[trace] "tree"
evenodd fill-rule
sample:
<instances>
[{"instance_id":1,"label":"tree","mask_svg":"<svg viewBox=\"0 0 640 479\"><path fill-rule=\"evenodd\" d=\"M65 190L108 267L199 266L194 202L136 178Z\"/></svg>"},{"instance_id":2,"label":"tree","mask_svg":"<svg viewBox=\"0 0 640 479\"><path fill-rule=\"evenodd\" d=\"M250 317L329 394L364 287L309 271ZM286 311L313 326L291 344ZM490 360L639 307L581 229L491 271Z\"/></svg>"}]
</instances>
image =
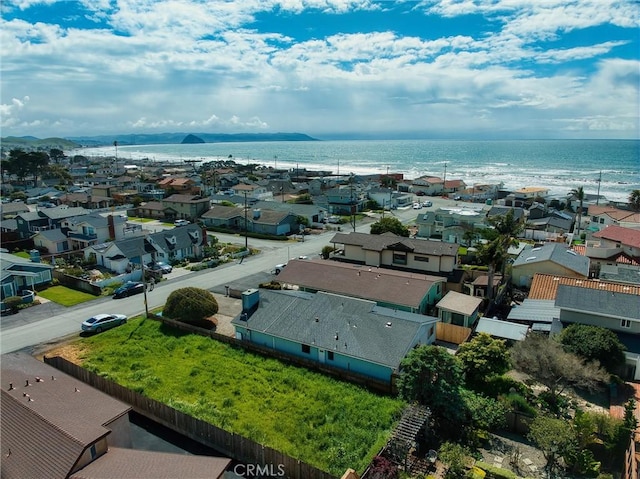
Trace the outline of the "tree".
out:
<instances>
[{"instance_id":1,"label":"tree","mask_svg":"<svg viewBox=\"0 0 640 479\"><path fill-rule=\"evenodd\" d=\"M462 389L463 404L467 415L468 421L473 428L488 431L495 430L505 426L507 409L505 405L499 401L471 391Z\"/></svg>"},{"instance_id":2,"label":"tree","mask_svg":"<svg viewBox=\"0 0 640 479\"><path fill-rule=\"evenodd\" d=\"M553 477L554 472L558 466L558 458L572 454L576 449L576 434L574 428L567 421L544 415L538 415L531 423L528 438L536 444L542 451L547 461L547 469L549 474Z\"/></svg>"},{"instance_id":3,"label":"tree","mask_svg":"<svg viewBox=\"0 0 640 479\"><path fill-rule=\"evenodd\" d=\"M389 216L380 219L378 222L372 224L370 232L372 234L378 235L382 234L386 232L391 232L399 236L405 237L409 237L409 230L403 225L399 219L391 216Z\"/></svg>"},{"instance_id":4,"label":"tree","mask_svg":"<svg viewBox=\"0 0 640 479\"><path fill-rule=\"evenodd\" d=\"M506 251L502 245L501 239L499 237L491 241L482 245L478 248L477 257L482 264L486 264L488 268L488 280L487 297L490 303L493 301L494 291L493 285L496 270L500 267L505 260L506 256Z\"/></svg>"},{"instance_id":5,"label":"tree","mask_svg":"<svg viewBox=\"0 0 640 479\"><path fill-rule=\"evenodd\" d=\"M400 365L401 373L398 383L398 391L401 397L409 401L415 401L430 408L434 417L455 421L461 417L461 401L460 390L463 384L462 365L459 359L451 354L444 348L438 346L425 345L412 349Z\"/></svg>"},{"instance_id":6,"label":"tree","mask_svg":"<svg viewBox=\"0 0 640 479\"><path fill-rule=\"evenodd\" d=\"M163 311L163 315L172 319L196 325L202 325L206 322L206 318L215 314L218 312L218 304L213 294L204 289L193 287L187 287L173 291L168 297Z\"/></svg>"},{"instance_id":7,"label":"tree","mask_svg":"<svg viewBox=\"0 0 640 479\"><path fill-rule=\"evenodd\" d=\"M486 379L494 375L501 375L508 371L510 366L509 359L509 354L504 340L495 339L486 333L481 333L470 341L463 344L459 347L457 357L462 361L467 385L473 387L485 382Z\"/></svg>"},{"instance_id":8,"label":"tree","mask_svg":"<svg viewBox=\"0 0 640 479\"><path fill-rule=\"evenodd\" d=\"M579 240L580 234L581 220L583 208L583 204L585 197L584 186L580 186L573 189L569 192L569 196L579 201L579 205L577 213L578 214L577 225L577 233L576 235Z\"/></svg>"},{"instance_id":9,"label":"tree","mask_svg":"<svg viewBox=\"0 0 640 479\"><path fill-rule=\"evenodd\" d=\"M615 373L620 366L624 365L625 361L625 357L624 352L626 348L619 340L617 335L612 330L597 326L577 324L572 324L561 332L559 336L559 341L564 345L564 349L577 355L588 361L598 361L608 372Z\"/></svg>"},{"instance_id":10,"label":"tree","mask_svg":"<svg viewBox=\"0 0 640 479\"><path fill-rule=\"evenodd\" d=\"M57 165L65 159L65 156L64 151L56 148L51 148L49 152L49 156L52 161Z\"/></svg>"},{"instance_id":11,"label":"tree","mask_svg":"<svg viewBox=\"0 0 640 479\"><path fill-rule=\"evenodd\" d=\"M559 395L569 386L591 389L598 389L602 383L608 381L609 375L596 363L586 362L575 354L565 351L560 343L541 334L530 333L524 340L517 342L511 350L511 361L514 368L529 375L533 379L547 388L552 400L556 403Z\"/></svg>"},{"instance_id":12,"label":"tree","mask_svg":"<svg viewBox=\"0 0 640 479\"><path fill-rule=\"evenodd\" d=\"M628 201L631 207L634 211L640 211L640 189L635 189L629 194Z\"/></svg>"},{"instance_id":13,"label":"tree","mask_svg":"<svg viewBox=\"0 0 640 479\"><path fill-rule=\"evenodd\" d=\"M444 442L440 447L438 451L438 456L442 462L446 464L448 467L447 477L460 478L464 477L468 460L467 458L471 456L471 452L461 445L456 443L448 442Z\"/></svg>"}]
</instances>

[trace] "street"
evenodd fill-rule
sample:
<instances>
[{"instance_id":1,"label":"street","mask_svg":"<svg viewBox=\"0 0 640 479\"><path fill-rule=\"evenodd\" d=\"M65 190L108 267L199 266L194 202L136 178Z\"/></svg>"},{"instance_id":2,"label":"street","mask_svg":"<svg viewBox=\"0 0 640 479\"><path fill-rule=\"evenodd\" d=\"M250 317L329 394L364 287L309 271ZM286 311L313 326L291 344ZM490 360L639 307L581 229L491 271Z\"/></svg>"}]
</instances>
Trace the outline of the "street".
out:
<instances>
[{"instance_id":1,"label":"street","mask_svg":"<svg viewBox=\"0 0 640 479\"><path fill-rule=\"evenodd\" d=\"M303 255L311 259L317 259L323 247L330 244L331 239L338 231L332 230L305 236L305 241L276 241L248 239L249 247L258 249L261 253L211 269L195 272L183 272L169 275L170 279L156 284L154 290L147 292L148 310L160 307L165 303L170 293L176 289L189 286L201 288L224 294L226 284L236 289L256 288L259 283L273 278L272 272L275 265ZM109 297L101 297L92 301L68 308L49 303L40 305L24 310L13 316L3 317L0 327L0 351L5 353L54 342L73 334L79 333L81 322L96 314L103 313L119 313L132 317L146 312L143 294L116 300ZM418 214L427 210L414 210L410 207L405 209L394 210L391 214L406 224L414 220ZM241 236L214 233L219 241L244 244L245 238ZM368 233L372 222L377 221L378 215L359 222L355 231ZM438 198L431 198L435 207L447 204L451 205L455 202ZM341 225L341 231L347 233L353 230L350 224Z\"/></svg>"}]
</instances>

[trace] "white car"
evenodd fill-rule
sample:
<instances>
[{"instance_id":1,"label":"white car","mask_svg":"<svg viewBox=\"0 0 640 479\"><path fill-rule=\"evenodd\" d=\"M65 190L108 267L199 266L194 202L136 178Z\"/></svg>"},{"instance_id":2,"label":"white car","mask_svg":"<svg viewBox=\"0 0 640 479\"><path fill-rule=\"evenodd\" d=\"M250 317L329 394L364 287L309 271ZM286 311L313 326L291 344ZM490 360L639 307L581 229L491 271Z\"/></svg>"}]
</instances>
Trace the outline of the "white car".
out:
<instances>
[{"instance_id":1,"label":"white car","mask_svg":"<svg viewBox=\"0 0 640 479\"><path fill-rule=\"evenodd\" d=\"M419 203L414 203L413 205L413 209L421 209L422 207L423 206Z\"/></svg>"},{"instance_id":2,"label":"white car","mask_svg":"<svg viewBox=\"0 0 640 479\"><path fill-rule=\"evenodd\" d=\"M275 274L278 275L286 266L286 264L276 264L274 268Z\"/></svg>"},{"instance_id":3,"label":"white car","mask_svg":"<svg viewBox=\"0 0 640 479\"><path fill-rule=\"evenodd\" d=\"M178 227L181 226L185 226L190 224L190 221L182 219L179 219L174 222L174 226Z\"/></svg>"}]
</instances>

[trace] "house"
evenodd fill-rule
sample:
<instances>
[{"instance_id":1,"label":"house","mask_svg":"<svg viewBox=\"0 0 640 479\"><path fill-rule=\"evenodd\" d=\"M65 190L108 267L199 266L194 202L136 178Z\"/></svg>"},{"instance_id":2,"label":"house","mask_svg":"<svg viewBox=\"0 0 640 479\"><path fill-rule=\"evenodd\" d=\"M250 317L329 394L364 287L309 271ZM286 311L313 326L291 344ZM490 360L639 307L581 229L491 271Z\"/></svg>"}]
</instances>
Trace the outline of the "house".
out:
<instances>
[{"instance_id":1,"label":"house","mask_svg":"<svg viewBox=\"0 0 640 479\"><path fill-rule=\"evenodd\" d=\"M640 259L640 229L627 228L621 226L611 225L593 234L593 239L587 242L587 256L606 257L620 252L625 253L631 257Z\"/></svg>"},{"instance_id":2,"label":"house","mask_svg":"<svg viewBox=\"0 0 640 479\"><path fill-rule=\"evenodd\" d=\"M376 202L380 207L389 210L410 206L413 202L413 195L408 193L401 193L389 188L372 188L366 192L369 199Z\"/></svg>"},{"instance_id":3,"label":"house","mask_svg":"<svg viewBox=\"0 0 640 479\"><path fill-rule=\"evenodd\" d=\"M269 209L262 210L258 208L253 208L247 217L247 230L254 233L264 234L277 236L281 236L299 232L298 223L298 219L296 215L288 211L267 210Z\"/></svg>"},{"instance_id":4,"label":"house","mask_svg":"<svg viewBox=\"0 0 640 479\"><path fill-rule=\"evenodd\" d=\"M524 209L520 207L502 206L497 206L493 205L486 214L486 218L489 219L499 216L506 216L510 212L512 212L514 221L518 222L523 221L525 215L524 213Z\"/></svg>"},{"instance_id":5,"label":"house","mask_svg":"<svg viewBox=\"0 0 640 479\"><path fill-rule=\"evenodd\" d=\"M113 205L115 202L114 198L105 196L95 193L103 191L103 190L92 188L92 193L82 192L70 192L59 196L57 200L59 204L71 207L82 207L90 210L94 209L107 208Z\"/></svg>"},{"instance_id":6,"label":"house","mask_svg":"<svg viewBox=\"0 0 640 479\"><path fill-rule=\"evenodd\" d=\"M283 189L279 189L276 191L268 191L266 187L256 184L251 184L239 183L228 189L233 194L243 196L245 195L250 198L257 199L264 199L268 197L273 197L277 195L282 198L283 203L284 201L284 196L286 193Z\"/></svg>"},{"instance_id":7,"label":"house","mask_svg":"<svg viewBox=\"0 0 640 479\"><path fill-rule=\"evenodd\" d=\"M29 238L39 231L60 228L60 225L65 219L88 214L91 211L78 207L73 207L60 206L53 208L43 208L33 212L22 213L16 216L17 231L21 238Z\"/></svg>"},{"instance_id":8,"label":"house","mask_svg":"<svg viewBox=\"0 0 640 479\"><path fill-rule=\"evenodd\" d=\"M208 243L206 230L195 224L191 224L184 226L176 227L158 232L147 236L145 249L154 257L149 260L162 261L169 263L185 259L202 258L204 253L203 249Z\"/></svg>"},{"instance_id":9,"label":"house","mask_svg":"<svg viewBox=\"0 0 640 479\"><path fill-rule=\"evenodd\" d=\"M507 317L507 321L527 325L534 331L550 334L556 334L562 330L562 326L559 320L560 316L560 309L555 304L555 299L535 299L527 298L520 304L512 307Z\"/></svg>"},{"instance_id":10,"label":"house","mask_svg":"<svg viewBox=\"0 0 640 479\"><path fill-rule=\"evenodd\" d=\"M231 461L225 458L173 454L132 449L132 436L128 413L131 407L48 365L24 353L2 354L2 374L3 382L0 405L2 417L0 425L2 455L1 476L6 479L40 478L57 479L76 479L116 477L124 479L165 479L178 477L201 478L221 478Z\"/></svg>"},{"instance_id":11,"label":"house","mask_svg":"<svg viewBox=\"0 0 640 479\"><path fill-rule=\"evenodd\" d=\"M265 210L284 211L294 215L304 217L310 225L320 225L324 223L324 220L327 216L327 209L313 204L300 204L284 203L276 201L258 201L252 204L253 209L254 208Z\"/></svg>"},{"instance_id":12,"label":"house","mask_svg":"<svg viewBox=\"0 0 640 479\"><path fill-rule=\"evenodd\" d=\"M193 179L185 177L167 177L157 182L157 187L165 192L170 196L175 194L186 195L198 195L202 194L201 188Z\"/></svg>"},{"instance_id":13,"label":"house","mask_svg":"<svg viewBox=\"0 0 640 479\"><path fill-rule=\"evenodd\" d=\"M471 328L475 322L479 315L479 310L482 303L482 299L453 291L449 291L436 305L438 309L438 317L441 322Z\"/></svg>"},{"instance_id":14,"label":"house","mask_svg":"<svg viewBox=\"0 0 640 479\"><path fill-rule=\"evenodd\" d=\"M0 204L0 216L2 220L6 219L15 218L17 215L30 212L29 207L23 202L11 202L9 203L4 203Z\"/></svg>"},{"instance_id":15,"label":"house","mask_svg":"<svg viewBox=\"0 0 640 479\"><path fill-rule=\"evenodd\" d=\"M296 289L313 293L323 291L373 301L379 306L415 313L427 314L444 293L446 278L350 264L338 262L318 260L292 260L287 263L287 267L278 275L277 280L285 289Z\"/></svg>"},{"instance_id":16,"label":"house","mask_svg":"<svg viewBox=\"0 0 640 479\"><path fill-rule=\"evenodd\" d=\"M141 225L127 225L127 218L120 215L110 215L104 216L96 213L77 217L69 218L61 222L61 229L65 232L72 250L79 250L91 245L125 238L128 232L131 236L135 231L139 235L144 234Z\"/></svg>"},{"instance_id":17,"label":"house","mask_svg":"<svg viewBox=\"0 0 640 479\"><path fill-rule=\"evenodd\" d=\"M214 204L209 210L202 214L200 219L205 226L217 228L225 228L239 231L244 229L244 221L245 209L233 206L223 206Z\"/></svg>"},{"instance_id":18,"label":"house","mask_svg":"<svg viewBox=\"0 0 640 479\"><path fill-rule=\"evenodd\" d=\"M413 180L411 186L411 190L413 193L417 193L421 192L425 195L431 195L429 196L439 195L444 193L444 182L441 178L432 176L424 176Z\"/></svg>"},{"instance_id":19,"label":"house","mask_svg":"<svg viewBox=\"0 0 640 479\"><path fill-rule=\"evenodd\" d=\"M435 211L428 211L417 215L415 223L418 229L416 237L430 239L428 238L438 239L450 243L465 243L465 233L472 230L487 227L484 223L484 214L481 208L456 207L454 208L440 208Z\"/></svg>"},{"instance_id":20,"label":"house","mask_svg":"<svg viewBox=\"0 0 640 479\"><path fill-rule=\"evenodd\" d=\"M570 276L578 278L588 278L589 274L589 259L580 255L562 243L548 243L541 246L535 246L527 245L512 264L512 280L515 285L521 287L530 287L535 273L543 273L564 276Z\"/></svg>"},{"instance_id":21,"label":"house","mask_svg":"<svg viewBox=\"0 0 640 479\"><path fill-rule=\"evenodd\" d=\"M587 229L590 231L598 231L612 225L638 229L640 226L640 213L621 209L611 206L591 205L588 209L588 216L591 222Z\"/></svg>"},{"instance_id":22,"label":"house","mask_svg":"<svg viewBox=\"0 0 640 479\"><path fill-rule=\"evenodd\" d=\"M324 195L327 201L329 212L336 215L351 215L362 211L364 206L364 201L356 188L352 185L348 187L339 187L326 190Z\"/></svg>"},{"instance_id":23,"label":"house","mask_svg":"<svg viewBox=\"0 0 640 479\"><path fill-rule=\"evenodd\" d=\"M500 320L495 318L481 317L478 321L475 331L476 334L485 333L495 338L502 339L512 342L523 340L526 336L530 328L526 325Z\"/></svg>"},{"instance_id":24,"label":"house","mask_svg":"<svg viewBox=\"0 0 640 479\"><path fill-rule=\"evenodd\" d=\"M3 250L1 254L0 268L1 274L0 282L1 286L0 295L0 299L12 296L18 296L22 290L34 290L37 286L49 284L53 279L53 270L55 268L51 265L32 261L32 260L13 255ZM39 259L39 256L34 257Z\"/></svg>"},{"instance_id":25,"label":"house","mask_svg":"<svg viewBox=\"0 0 640 479\"><path fill-rule=\"evenodd\" d=\"M582 288L608 291L614 293L634 294L640 297L640 285L636 285L614 282L604 281L596 279L588 279L550 274L545 274L539 273L534 275L528 297L528 299L549 300L555 300L557 296L558 286L561 285L578 286Z\"/></svg>"},{"instance_id":26,"label":"house","mask_svg":"<svg viewBox=\"0 0 640 479\"><path fill-rule=\"evenodd\" d=\"M398 372L400 363L411 349L419 345L432 344L435 340L437 318L380 307L375 302L323 292L314 293L285 291L268 291L248 290L243 295L243 309L247 310L231 321L236 330L236 337L289 355L306 359L324 365L390 383L393 374Z\"/></svg>"},{"instance_id":27,"label":"house","mask_svg":"<svg viewBox=\"0 0 640 479\"><path fill-rule=\"evenodd\" d=\"M164 207L162 201L148 201L133 209L132 212L133 215L141 218L160 219L164 219L165 217Z\"/></svg>"},{"instance_id":28,"label":"house","mask_svg":"<svg viewBox=\"0 0 640 479\"><path fill-rule=\"evenodd\" d=\"M469 295L478 297L483 298L488 297L489 285L488 274L480 274L472 282L468 284L469 291ZM496 297L498 289L502 281L502 276L499 274L495 274L493 280L492 293L492 297Z\"/></svg>"},{"instance_id":29,"label":"house","mask_svg":"<svg viewBox=\"0 0 640 479\"><path fill-rule=\"evenodd\" d=\"M332 258L357 264L424 273L432 273L446 275L452 273L457 263L458 248L455 244L419 239L404 238L389 232L380 235L352 232L347 234L343 233L336 234L330 241L338 251Z\"/></svg>"},{"instance_id":30,"label":"house","mask_svg":"<svg viewBox=\"0 0 640 479\"><path fill-rule=\"evenodd\" d=\"M133 264L145 264L153 260L152 255L153 249L148 245L143 237L135 237L106 243L102 243L88 246L84 251L84 256L86 260L91 261L116 273L122 274L131 270Z\"/></svg>"},{"instance_id":31,"label":"house","mask_svg":"<svg viewBox=\"0 0 640 479\"><path fill-rule=\"evenodd\" d=\"M196 195L174 194L164 199L163 198L162 202L165 219L172 221L176 219L186 219L192 221L197 219L211 207L209 198L204 198Z\"/></svg>"},{"instance_id":32,"label":"house","mask_svg":"<svg viewBox=\"0 0 640 479\"><path fill-rule=\"evenodd\" d=\"M43 249L52 254L55 254L70 251L69 241L67 237L61 229L55 229L53 230L46 230L36 233L33 237L33 243L35 247Z\"/></svg>"},{"instance_id":33,"label":"house","mask_svg":"<svg viewBox=\"0 0 640 479\"><path fill-rule=\"evenodd\" d=\"M446 194L454 194L459 193L465 191L466 185L464 181L460 179L454 179L452 180L447 180L443 182L443 192L446 196Z\"/></svg>"}]
</instances>

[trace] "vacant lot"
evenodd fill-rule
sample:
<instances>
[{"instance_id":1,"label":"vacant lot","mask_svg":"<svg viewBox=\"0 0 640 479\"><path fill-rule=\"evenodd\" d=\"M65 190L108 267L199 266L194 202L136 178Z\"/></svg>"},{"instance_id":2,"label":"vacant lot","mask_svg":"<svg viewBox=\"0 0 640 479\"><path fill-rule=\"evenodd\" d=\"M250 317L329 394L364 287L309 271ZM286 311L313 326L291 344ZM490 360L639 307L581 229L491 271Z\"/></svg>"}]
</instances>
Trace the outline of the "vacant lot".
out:
<instances>
[{"instance_id":1,"label":"vacant lot","mask_svg":"<svg viewBox=\"0 0 640 479\"><path fill-rule=\"evenodd\" d=\"M376 395L356 386L274 360L246 352L208 338L177 331L152 320L137 319L102 334L81 339L63 348L59 353L93 371L189 414L230 431L241 434L336 475L341 475L348 466L362 472L370 460L384 444L405 403L395 399Z\"/></svg>"}]
</instances>

